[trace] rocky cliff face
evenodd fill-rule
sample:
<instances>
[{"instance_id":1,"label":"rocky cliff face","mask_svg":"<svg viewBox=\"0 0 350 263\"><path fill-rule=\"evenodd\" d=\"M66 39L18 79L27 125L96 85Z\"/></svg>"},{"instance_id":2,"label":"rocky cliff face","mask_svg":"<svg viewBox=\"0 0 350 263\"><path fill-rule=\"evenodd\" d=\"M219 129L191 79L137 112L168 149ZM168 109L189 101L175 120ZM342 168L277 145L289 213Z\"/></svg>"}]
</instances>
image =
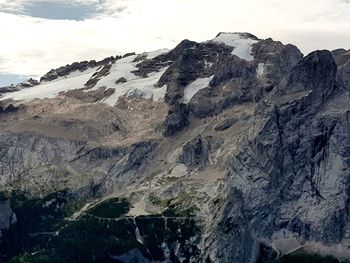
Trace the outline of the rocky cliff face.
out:
<instances>
[{"instance_id":1,"label":"rocky cliff face","mask_svg":"<svg viewBox=\"0 0 350 263\"><path fill-rule=\"evenodd\" d=\"M278 246L283 242L288 243L292 238L301 243L311 241L326 245L344 244L343 253L348 255L347 235L349 207L347 154L342 145L347 139L343 129L347 129L348 104L349 100L346 90L340 88L335 81L336 77L336 66L330 51L316 51L301 60L291 71L281 84L257 105L255 113L255 125L247 137L247 144L232 160L228 174L229 182L229 200L224 209L218 229L213 241L217 247L227 247L230 253L219 250L216 257L225 262L252 262L256 256L258 249L256 241L269 239L269 243ZM244 242L231 242L243 238Z\"/></svg>"},{"instance_id":2,"label":"rocky cliff face","mask_svg":"<svg viewBox=\"0 0 350 263\"><path fill-rule=\"evenodd\" d=\"M38 86L3 95L0 116L0 187L6 194L0 204L0 227L3 231L0 260L15 262L55 262L63 259L68 262L286 262L294 257L305 257L312 261L330 255L332 263L349 259L350 233L349 206L350 194L349 159L350 61L345 50L316 51L304 57L297 47L268 39L262 40L248 33L220 33L215 39L202 43L185 40L172 50L130 55L107 62L96 69L79 64L60 70L62 78L45 77Z\"/></svg>"}]
</instances>

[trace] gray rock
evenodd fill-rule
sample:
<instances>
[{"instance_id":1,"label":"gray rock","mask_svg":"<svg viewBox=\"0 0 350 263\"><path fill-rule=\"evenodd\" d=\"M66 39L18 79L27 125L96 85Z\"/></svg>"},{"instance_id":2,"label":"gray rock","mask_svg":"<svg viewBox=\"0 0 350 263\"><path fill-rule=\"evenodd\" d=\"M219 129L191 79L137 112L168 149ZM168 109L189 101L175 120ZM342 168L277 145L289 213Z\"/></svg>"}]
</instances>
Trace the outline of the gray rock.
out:
<instances>
[{"instance_id":1,"label":"gray rock","mask_svg":"<svg viewBox=\"0 0 350 263\"><path fill-rule=\"evenodd\" d=\"M284 45L271 39L260 41L253 46L252 53L255 59L255 62L248 62L237 57L231 54L231 47L211 42L199 44L191 41L186 40L180 43L175 49L164 56L164 61L174 60L173 63L160 79L158 85L160 86L167 85L166 101L171 105L177 101L181 101L184 89L187 85L198 78L214 76L210 83L209 87L201 90L193 97L189 104L189 108L190 114L197 118L202 118L219 114L226 109L242 103L258 101L272 90L273 86L277 84L298 62L303 56L301 52L293 45ZM259 63L266 64L264 71L264 79L259 79L257 75L257 68ZM255 36L251 37L258 40Z\"/></svg>"},{"instance_id":2,"label":"gray rock","mask_svg":"<svg viewBox=\"0 0 350 263\"><path fill-rule=\"evenodd\" d=\"M175 104L169 111L168 115L165 120L163 126L163 132L164 136L171 136L180 131L181 131L189 125L187 105L178 103L180 104Z\"/></svg>"},{"instance_id":3,"label":"gray rock","mask_svg":"<svg viewBox=\"0 0 350 263\"><path fill-rule=\"evenodd\" d=\"M340 49L336 49L331 52L334 57L336 63L338 67L339 67L347 63L350 59L350 50Z\"/></svg>"},{"instance_id":4,"label":"gray rock","mask_svg":"<svg viewBox=\"0 0 350 263\"><path fill-rule=\"evenodd\" d=\"M214 129L217 131L223 131L228 129L238 122L239 120L237 118L231 117L233 118L228 118L222 121L222 122L217 125L216 125Z\"/></svg>"},{"instance_id":5,"label":"gray rock","mask_svg":"<svg viewBox=\"0 0 350 263\"><path fill-rule=\"evenodd\" d=\"M126 83L127 81L127 79L123 77L119 78L115 83L116 84Z\"/></svg>"},{"instance_id":6,"label":"gray rock","mask_svg":"<svg viewBox=\"0 0 350 263\"><path fill-rule=\"evenodd\" d=\"M137 177L138 171L145 165L152 152L157 146L156 142L148 141L122 147L111 147L105 146L95 147L88 145L86 141L73 140L61 138L52 138L28 133L14 134L0 134L0 164L1 168L0 173L0 187L11 189L9 186L15 184L16 188L27 192L33 195L43 195L51 192L55 190L61 190L68 189L73 192L82 189L90 188L86 195L103 194L114 191L114 187L122 187L123 184L130 184ZM115 132L120 128L113 126L106 128L111 129L111 133ZM82 175L94 173L94 177L87 177ZM74 125L71 123L60 123L60 125ZM22 177L24 180L17 180ZM83 124L75 123L79 126Z\"/></svg>"},{"instance_id":7,"label":"gray rock","mask_svg":"<svg viewBox=\"0 0 350 263\"><path fill-rule=\"evenodd\" d=\"M348 180L346 159L348 155L347 143L348 137L344 132L350 125L343 122L349 114L347 110L336 106L331 112L325 111L326 105L337 100L337 91L335 87L336 65L330 52L316 51L300 61L283 82L271 95L259 103L256 109L254 130L249 136L249 140L234 157L227 176L228 200L222 211L221 218L210 245L218 248L215 255L219 262L255 262L259 248L259 240L270 239L280 231L290 231L302 241L312 240L327 244L337 244L345 238L344 230L348 224Z\"/></svg>"},{"instance_id":8,"label":"gray rock","mask_svg":"<svg viewBox=\"0 0 350 263\"><path fill-rule=\"evenodd\" d=\"M0 88L0 96L1 94L2 93L13 92L18 91L25 88L28 88L36 86L40 84L41 83L36 80L31 78L21 83L15 85L13 84L9 86L1 87Z\"/></svg>"},{"instance_id":9,"label":"gray rock","mask_svg":"<svg viewBox=\"0 0 350 263\"><path fill-rule=\"evenodd\" d=\"M252 52L255 59L255 64L264 63L264 70L263 74L266 79L264 82L269 83L273 85L279 83L282 78L303 58L303 54L300 51L296 46L290 44L284 45L278 41L274 41L270 38L262 40L257 43L253 45Z\"/></svg>"},{"instance_id":10,"label":"gray rock","mask_svg":"<svg viewBox=\"0 0 350 263\"><path fill-rule=\"evenodd\" d=\"M199 168L203 167L208 164L209 158L210 146L211 148L210 142L210 138L205 138L204 140L201 136L197 136L195 139L189 142L183 146L183 150L182 153L179 158L179 162L180 162L184 163L187 167L194 168Z\"/></svg>"},{"instance_id":11,"label":"gray rock","mask_svg":"<svg viewBox=\"0 0 350 263\"><path fill-rule=\"evenodd\" d=\"M22 108L19 106L13 106L13 104L8 104L10 105L0 105L0 115L3 114L8 114L16 112L20 110Z\"/></svg>"},{"instance_id":12,"label":"gray rock","mask_svg":"<svg viewBox=\"0 0 350 263\"><path fill-rule=\"evenodd\" d=\"M128 263L126 262L135 263L150 263L150 261L142 255L142 254L138 249L134 249L120 256L116 256L112 257L123 262Z\"/></svg>"},{"instance_id":13,"label":"gray rock","mask_svg":"<svg viewBox=\"0 0 350 263\"><path fill-rule=\"evenodd\" d=\"M109 88L102 86L97 89L85 91L87 90L85 88L77 90L70 90L62 93L60 94L65 96L65 97L77 99L77 100L88 103L96 103L104 99L105 98L110 96L115 93L115 89ZM89 86L91 83L90 81Z\"/></svg>"},{"instance_id":14,"label":"gray rock","mask_svg":"<svg viewBox=\"0 0 350 263\"><path fill-rule=\"evenodd\" d=\"M337 82L340 88L343 88L349 91L350 91L350 59L349 62L345 63L345 64L338 68L337 77Z\"/></svg>"},{"instance_id":15,"label":"gray rock","mask_svg":"<svg viewBox=\"0 0 350 263\"><path fill-rule=\"evenodd\" d=\"M83 72L90 68L98 67L107 65L118 59L120 59L120 57L116 56L118 57L109 57L97 62L94 60L89 61L75 62L72 64L68 65L55 69L50 70L50 71L40 78L40 82L46 82L54 80L58 78L58 77L62 77L66 76L75 71L78 71Z\"/></svg>"},{"instance_id":16,"label":"gray rock","mask_svg":"<svg viewBox=\"0 0 350 263\"><path fill-rule=\"evenodd\" d=\"M106 64L108 65L105 65L98 71L94 73L91 77L84 85L87 89L91 89L91 88L95 87L95 86L101 78L102 78L109 75L111 67L111 64Z\"/></svg>"}]
</instances>

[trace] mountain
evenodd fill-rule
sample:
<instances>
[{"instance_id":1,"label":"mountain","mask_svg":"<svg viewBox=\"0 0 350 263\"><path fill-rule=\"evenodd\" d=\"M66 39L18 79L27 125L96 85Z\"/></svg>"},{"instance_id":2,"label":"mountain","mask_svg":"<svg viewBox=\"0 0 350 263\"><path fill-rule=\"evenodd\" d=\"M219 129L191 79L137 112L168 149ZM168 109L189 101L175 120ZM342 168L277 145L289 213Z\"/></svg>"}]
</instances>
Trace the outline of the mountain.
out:
<instances>
[{"instance_id":1,"label":"mountain","mask_svg":"<svg viewBox=\"0 0 350 263\"><path fill-rule=\"evenodd\" d=\"M184 40L173 49L111 57L101 61L85 61L50 70L37 83L33 81L0 89L0 224L0 262L235 262L239 263L264 262L346 262L350 257L350 52L344 49L331 51L319 50L304 56L296 46L268 39L260 39L250 33L221 33L213 39L202 43Z\"/></svg>"}]
</instances>

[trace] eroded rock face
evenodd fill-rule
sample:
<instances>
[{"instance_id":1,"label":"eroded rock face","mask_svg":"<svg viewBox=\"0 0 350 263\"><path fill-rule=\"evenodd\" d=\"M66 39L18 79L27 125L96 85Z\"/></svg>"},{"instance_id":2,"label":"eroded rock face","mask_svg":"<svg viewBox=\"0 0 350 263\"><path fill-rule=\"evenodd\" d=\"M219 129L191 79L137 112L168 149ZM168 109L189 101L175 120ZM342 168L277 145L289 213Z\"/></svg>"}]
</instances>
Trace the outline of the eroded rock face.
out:
<instances>
[{"instance_id":1,"label":"eroded rock face","mask_svg":"<svg viewBox=\"0 0 350 263\"><path fill-rule=\"evenodd\" d=\"M259 40L255 37L247 35L258 42L252 46L252 54L256 60L252 61L247 61L232 54L232 47L214 42L198 43L186 40L182 42L172 51L165 55L159 56L156 61L174 61L158 82L159 86L167 85L167 92L164 100L171 105L183 101L184 90L190 83L199 78L212 78L207 88L202 89L196 93L188 104L190 114L197 118L203 118L216 115L227 109L239 104L258 101L264 96L271 91L273 87L281 81L285 76L299 61L303 56L299 49L292 45L284 45L271 39L257 41ZM154 65L155 61L150 62L146 62L146 65Z\"/></svg>"},{"instance_id":2,"label":"eroded rock face","mask_svg":"<svg viewBox=\"0 0 350 263\"><path fill-rule=\"evenodd\" d=\"M59 139L28 134L12 135L6 134L1 136L1 150L0 154L1 172L0 186L5 187L9 187L15 183L17 188L28 191L35 195L46 192L49 193L55 189L69 189L72 191L79 191L84 189L85 195L94 195L114 191L114 186L129 182L136 175L135 172L143 165L150 154L157 146L156 142L142 142L138 144L122 147L111 147L105 146L95 147L88 145L86 141ZM110 127L114 132L118 132L119 127ZM24 180L18 180L22 174L26 174ZM121 182L116 184L115 180ZM91 177L91 173L96 175ZM71 181L75 176L75 180Z\"/></svg>"},{"instance_id":3,"label":"eroded rock face","mask_svg":"<svg viewBox=\"0 0 350 263\"><path fill-rule=\"evenodd\" d=\"M179 161L184 163L187 167L203 167L208 164L209 158L209 153L211 145L210 144L210 138L204 138L204 140L201 136L197 136L194 140L189 142L183 147L183 151L179 159Z\"/></svg>"},{"instance_id":4,"label":"eroded rock face","mask_svg":"<svg viewBox=\"0 0 350 263\"><path fill-rule=\"evenodd\" d=\"M164 126L163 131L164 136L171 136L187 127L189 125L187 105L179 103L180 104L175 104L169 111L168 115L165 120L163 126Z\"/></svg>"},{"instance_id":5,"label":"eroded rock face","mask_svg":"<svg viewBox=\"0 0 350 263\"><path fill-rule=\"evenodd\" d=\"M278 91L280 96L292 94L295 94L299 92L312 91L312 93L321 96L321 101L327 99L332 93L334 89L337 67L333 58L333 57L329 51L324 50L322 51L317 51L313 52L299 62L293 70L282 83L283 84L279 86Z\"/></svg>"},{"instance_id":6,"label":"eroded rock face","mask_svg":"<svg viewBox=\"0 0 350 263\"><path fill-rule=\"evenodd\" d=\"M184 40L172 51L165 55L164 54L164 59L174 61L168 69L163 75L158 82L159 86L167 85L167 92L165 100L171 105L180 100L183 96L184 88L189 84L199 78L209 77L213 75L217 64L222 59L229 54L232 48L212 43L198 43L188 40Z\"/></svg>"},{"instance_id":7,"label":"eroded rock face","mask_svg":"<svg viewBox=\"0 0 350 263\"><path fill-rule=\"evenodd\" d=\"M8 105L0 105L0 114L6 114L13 113L19 111L20 107L12 106L14 105L10 104Z\"/></svg>"},{"instance_id":8,"label":"eroded rock face","mask_svg":"<svg viewBox=\"0 0 350 263\"><path fill-rule=\"evenodd\" d=\"M88 91L86 91L86 89L75 90L69 91L63 93L66 97L73 98L83 102L90 103L96 103L104 99L105 98L110 96L115 93L115 89L108 89L107 87L103 86L97 89Z\"/></svg>"},{"instance_id":9,"label":"eroded rock face","mask_svg":"<svg viewBox=\"0 0 350 263\"><path fill-rule=\"evenodd\" d=\"M290 44L284 45L278 41L274 41L270 38L267 39L262 40L253 46L252 52L254 56L256 63L258 64L262 63L262 70L261 74L266 78L266 82L270 84L275 84L279 82L304 56L296 46Z\"/></svg>"},{"instance_id":10,"label":"eroded rock face","mask_svg":"<svg viewBox=\"0 0 350 263\"><path fill-rule=\"evenodd\" d=\"M337 76L337 81L338 85L342 88L344 88L348 90L350 89L350 58L349 61L338 69Z\"/></svg>"},{"instance_id":11,"label":"eroded rock face","mask_svg":"<svg viewBox=\"0 0 350 263\"><path fill-rule=\"evenodd\" d=\"M347 172L349 168L347 159L349 154L346 144L348 137L343 131L349 129L347 118L350 110L335 106L338 99L337 91L335 87L336 65L330 53L326 51L318 51L311 54L297 64L281 87L273 94L259 103L255 114L256 126L250 136L249 141L232 160L228 177L230 181L228 200L222 212L217 231L212 240L215 247L226 248L225 251L219 248L215 257L221 262L253 262L256 256L258 240L271 239L281 231L287 231L291 237L296 237L302 240L316 241L325 244L337 244L347 239L348 219L348 187L349 177ZM330 103L333 108L332 112L325 110ZM232 253L225 253L226 249Z\"/></svg>"},{"instance_id":12,"label":"eroded rock face","mask_svg":"<svg viewBox=\"0 0 350 263\"><path fill-rule=\"evenodd\" d=\"M350 50L341 49L337 49L332 51L332 55L334 56L335 60L336 63L338 67L342 66L347 63L350 59Z\"/></svg>"}]
</instances>

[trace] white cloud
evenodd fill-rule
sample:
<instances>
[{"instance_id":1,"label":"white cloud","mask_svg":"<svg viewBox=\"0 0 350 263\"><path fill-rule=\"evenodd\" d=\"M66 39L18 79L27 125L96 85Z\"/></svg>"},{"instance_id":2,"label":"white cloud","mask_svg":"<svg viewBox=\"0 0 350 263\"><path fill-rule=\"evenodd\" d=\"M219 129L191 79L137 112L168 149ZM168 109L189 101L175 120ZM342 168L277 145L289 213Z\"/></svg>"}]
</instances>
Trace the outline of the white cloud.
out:
<instances>
[{"instance_id":1,"label":"white cloud","mask_svg":"<svg viewBox=\"0 0 350 263\"><path fill-rule=\"evenodd\" d=\"M53 20L47 20L0 12L0 33L1 37L0 46L0 72L33 75L40 75L52 68L76 61L94 59L101 59L107 56L125 53L131 51L141 52L166 47L172 47L178 42L185 38L197 41L202 41L212 38L220 31L248 31L262 38L272 37L283 42L296 44L306 53L312 50L325 48L332 49L339 47L350 48L350 36L348 32L350 25L350 4L342 0L290 0L286 1L274 0L178 0L174 1L166 0L75 0L76 4L82 1L98 4L97 8L103 10L103 14L97 17L83 21ZM23 3L31 0L0 0L0 10L21 10Z\"/></svg>"},{"instance_id":2,"label":"white cloud","mask_svg":"<svg viewBox=\"0 0 350 263\"><path fill-rule=\"evenodd\" d=\"M112 15L121 11L125 9L125 3L133 0L0 0L0 10L3 12L28 15L28 9L32 6L39 5L45 3L51 3L55 5L59 4L69 6L89 6L94 8L96 12L103 12L106 14Z\"/></svg>"}]
</instances>

